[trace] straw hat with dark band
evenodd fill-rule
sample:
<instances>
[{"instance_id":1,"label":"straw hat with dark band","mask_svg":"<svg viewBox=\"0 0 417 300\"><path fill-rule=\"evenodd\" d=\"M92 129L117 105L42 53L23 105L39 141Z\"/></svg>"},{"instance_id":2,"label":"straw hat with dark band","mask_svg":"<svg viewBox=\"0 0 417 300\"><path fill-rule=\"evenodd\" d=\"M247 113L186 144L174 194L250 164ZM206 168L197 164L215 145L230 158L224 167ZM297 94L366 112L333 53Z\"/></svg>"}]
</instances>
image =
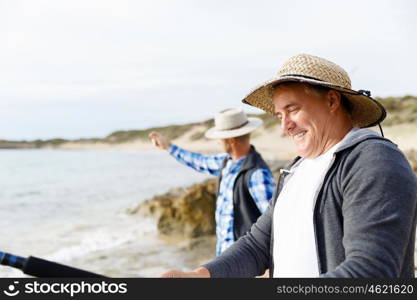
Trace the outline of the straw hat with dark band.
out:
<instances>
[{"instance_id":1,"label":"straw hat with dark band","mask_svg":"<svg viewBox=\"0 0 417 300\"><path fill-rule=\"evenodd\" d=\"M362 90L351 90L351 81L346 71L339 66L329 61L322 58L306 54L301 54L291 57L279 70L277 76L271 79L252 90L252 92L242 100L243 102L259 108L269 113L274 114L274 109L272 102L272 96L273 88L279 84L285 82L300 82L327 87L341 92L351 104L352 108L351 115L353 126L363 128L375 125L383 121L386 115L386 111L382 105L374 99L370 97L370 92Z\"/></svg>"}]
</instances>

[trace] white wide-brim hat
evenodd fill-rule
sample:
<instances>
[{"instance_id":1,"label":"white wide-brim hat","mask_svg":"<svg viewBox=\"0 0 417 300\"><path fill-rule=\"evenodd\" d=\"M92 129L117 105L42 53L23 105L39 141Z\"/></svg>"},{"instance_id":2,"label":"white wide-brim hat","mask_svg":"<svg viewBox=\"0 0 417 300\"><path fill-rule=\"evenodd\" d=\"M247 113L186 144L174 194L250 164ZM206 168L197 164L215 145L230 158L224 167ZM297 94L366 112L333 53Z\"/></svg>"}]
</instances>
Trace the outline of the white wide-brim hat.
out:
<instances>
[{"instance_id":1,"label":"white wide-brim hat","mask_svg":"<svg viewBox=\"0 0 417 300\"><path fill-rule=\"evenodd\" d=\"M215 126L209 129L205 133L205 137L212 139L225 139L235 137L242 136L249 133L262 126L263 122L260 118L248 118L241 108L231 108L222 111L216 114L214 120Z\"/></svg>"},{"instance_id":2,"label":"white wide-brim hat","mask_svg":"<svg viewBox=\"0 0 417 300\"><path fill-rule=\"evenodd\" d=\"M352 107L351 116L353 126L362 128L372 126L382 122L386 115L385 109L379 102L372 98L369 91L363 90L356 91L351 88L351 81L347 73L344 69L332 62L316 56L305 54L299 54L288 59L278 71L278 74L273 78L263 83L252 90L242 101L243 102L259 108L271 114L274 114L274 108L272 102L272 97L273 89L281 83L288 82L299 82L322 86L339 91L350 102Z\"/></svg>"}]
</instances>

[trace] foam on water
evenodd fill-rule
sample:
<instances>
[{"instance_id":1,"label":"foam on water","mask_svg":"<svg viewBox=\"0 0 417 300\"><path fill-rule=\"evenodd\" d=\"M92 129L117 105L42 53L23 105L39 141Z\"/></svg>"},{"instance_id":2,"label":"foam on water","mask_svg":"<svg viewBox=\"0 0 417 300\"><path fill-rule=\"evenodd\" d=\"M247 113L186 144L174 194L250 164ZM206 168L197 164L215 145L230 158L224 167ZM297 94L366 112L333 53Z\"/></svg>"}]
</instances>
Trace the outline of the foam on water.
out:
<instances>
[{"instance_id":1,"label":"foam on water","mask_svg":"<svg viewBox=\"0 0 417 300\"><path fill-rule=\"evenodd\" d=\"M131 227L129 232L117 232L117 230L112 232L103 228L99 228L94 230L89 230L87 234L80 235L76 244L59 249L51 254L47 254L47 258L54 261L68 262L74 259L92 252L100 250L104 250L116 247L124 243L140 238ZM148 233L153 233L156 231L153 225L151 229ZM147 224L142 219L141 225Z\"/></svg>"}]
</instances>

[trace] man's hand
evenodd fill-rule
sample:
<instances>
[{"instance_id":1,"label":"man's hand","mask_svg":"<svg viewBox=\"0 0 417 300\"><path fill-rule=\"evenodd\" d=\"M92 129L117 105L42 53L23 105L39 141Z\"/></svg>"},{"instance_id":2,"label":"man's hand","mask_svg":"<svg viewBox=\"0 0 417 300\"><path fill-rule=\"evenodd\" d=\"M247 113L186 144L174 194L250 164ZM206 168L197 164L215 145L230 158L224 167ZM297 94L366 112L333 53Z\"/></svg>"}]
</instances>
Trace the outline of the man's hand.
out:
<instances>
[{"instance_id":1,"label":"man's hand","mask_svg":"<svg viewBox=\"0 0 417 300\"><path fill-rule=\"evenodd\" d=\"M203 267L201 267L189 272L185 272L177 270L169 270L160 275L160 277L165 278L209 278L211 277L210 273L207 268Z\"/></svg>"},{"instance_id":2,"label":"man's hand","mask_svg":"<svg viewBox=\"0 0 417 300\"><path fill-rule=\"evenodd\" d=\"M169 140L158 132L151 132L148 136L151 140L152 144L156 147L163 150L167 150L170 146L171 144Z\"/></svg>"}]
</instances>

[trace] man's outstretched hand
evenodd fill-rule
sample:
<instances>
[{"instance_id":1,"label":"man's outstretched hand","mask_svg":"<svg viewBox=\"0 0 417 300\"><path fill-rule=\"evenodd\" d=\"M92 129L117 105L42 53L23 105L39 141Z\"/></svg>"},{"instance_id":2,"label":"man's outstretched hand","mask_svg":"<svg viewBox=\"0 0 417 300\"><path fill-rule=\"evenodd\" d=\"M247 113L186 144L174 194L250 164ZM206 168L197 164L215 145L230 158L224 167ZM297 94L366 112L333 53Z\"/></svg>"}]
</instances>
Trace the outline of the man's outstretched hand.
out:
<instances>
[{"instance_id":1,"label":"man's outstretched hand","mask_svg":"<svg viewBox=\"0 0 417 300\"><path fill-rule=\"evenodd\" d=\"M151 132L148 136L150 139L153 145L158 148L163 150L167 150L170 147L171 143L167 138L158 132Z\"/></svg>"}]
</instances>

